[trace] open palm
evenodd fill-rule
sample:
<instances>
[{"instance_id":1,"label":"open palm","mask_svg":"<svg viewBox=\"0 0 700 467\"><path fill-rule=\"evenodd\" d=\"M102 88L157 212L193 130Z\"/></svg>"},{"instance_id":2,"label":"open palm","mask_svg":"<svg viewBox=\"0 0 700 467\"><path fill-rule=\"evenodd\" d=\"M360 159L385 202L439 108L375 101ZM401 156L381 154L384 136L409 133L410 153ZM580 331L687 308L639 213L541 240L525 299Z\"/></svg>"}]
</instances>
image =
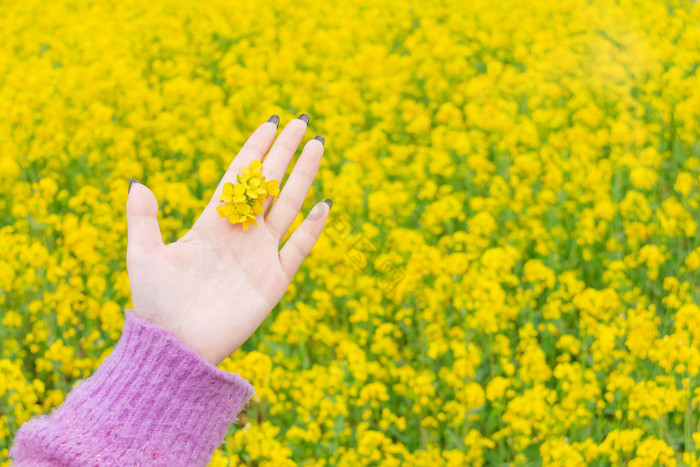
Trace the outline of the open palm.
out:
<instances>
[{"instance_id":1,"label":"open palm","mask_svg":"<svg viewBox=\"0 0 700 467\"><path fill-rule=\"evenodd\" d=\"M167 245L163 243L157 219L158 203L150 189L139 183L132 183L127 202L128 243L127 250L127 263L134 314L164 327L216 366L242 345L255 331L282 297L294 275L322 232L331 204L319 202L280 250L280 243L299 212L318 169L323 152L323 138L310 140L305 146L289 178L270 208L272 198L266 198L263 212L256 217L257 226L251 225L245 232L240 224L232 224L218 215L219 196L226 182L236 183L236 176L255 159L263 161L263 175L269 180L282 180L307 128L308 116L303 115L287 124L275 141L278 119L274 116L253 133L228 168L210 201L191 229L178 241Z\"/></svg>"}]
</instances>

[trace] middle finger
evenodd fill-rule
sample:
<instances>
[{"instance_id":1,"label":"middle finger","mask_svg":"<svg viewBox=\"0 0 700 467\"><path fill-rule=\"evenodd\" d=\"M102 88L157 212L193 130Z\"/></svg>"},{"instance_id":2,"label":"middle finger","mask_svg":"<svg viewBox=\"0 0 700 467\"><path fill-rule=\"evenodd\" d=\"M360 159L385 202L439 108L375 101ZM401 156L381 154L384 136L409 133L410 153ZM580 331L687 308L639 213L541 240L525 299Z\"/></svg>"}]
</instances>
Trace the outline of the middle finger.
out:
<instances>
[{"instance_id":1,"label":"middle finger","mask_svg":"<svg viewBox=\"0 0 700 467\"><path fill-rule=\"evenodd\" d=\"M299 117L289 122L278 136L269 152L263 161L263 174L267 180L277 180L280 186L293 156L297 149L308 127L309 118L308 114L302 113Z\"/></svg>"}]
</instances>

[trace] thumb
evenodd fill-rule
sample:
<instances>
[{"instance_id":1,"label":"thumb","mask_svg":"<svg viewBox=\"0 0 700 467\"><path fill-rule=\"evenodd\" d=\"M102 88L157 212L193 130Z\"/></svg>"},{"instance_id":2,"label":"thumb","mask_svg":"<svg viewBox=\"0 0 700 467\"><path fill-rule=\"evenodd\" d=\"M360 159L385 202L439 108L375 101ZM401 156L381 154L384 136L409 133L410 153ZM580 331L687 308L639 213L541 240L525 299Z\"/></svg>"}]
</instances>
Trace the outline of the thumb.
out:
<instances>
[{"instance_id":1,"label":"thumb","mask_svg":"<svg viewBox=\"0 0 700 467\"><path fill-rule=\"evenodd\" d=\"M154 195L149 188L134 179L130 180L126 209L128 236L128 242L127 249L138 254L148 253L153 251L159 247L164 245L161 234L157 218L158 210L158 203Z\"/></svg>"}]
</instances>

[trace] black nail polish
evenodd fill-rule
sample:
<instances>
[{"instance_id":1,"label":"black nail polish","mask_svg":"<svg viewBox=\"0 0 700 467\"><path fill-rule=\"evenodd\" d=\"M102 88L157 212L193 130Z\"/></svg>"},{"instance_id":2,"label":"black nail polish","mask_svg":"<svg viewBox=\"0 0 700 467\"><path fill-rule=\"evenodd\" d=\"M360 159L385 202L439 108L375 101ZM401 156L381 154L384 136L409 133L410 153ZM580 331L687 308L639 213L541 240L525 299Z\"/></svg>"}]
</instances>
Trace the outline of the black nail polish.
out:
<instances>
[{"instance_id":1,"label":"black nail polish","mask_svg":"<svg viewBox=\"0 0 700 467\"><path fill-rule=\"evenodd\" d=\"M280 119L278 115L272 115L267 121L267 122L271 122L275 124L278 128Z\"/></svg>"},{"instance_id":2,"label":"black nail polish","mask_svg":"<svg viewBox=\"0 0 700 467\"><path fill-rule=\"evenodd\" d=\"M129 193L133 183L140 183L139 181L132 178L130 178L129 186L128 189L128 193Z\"/></svg>"},{"instance_id":3,"label":"black nail polish","mask_svg":"<svg viewBox=\"0 0 700 467\"><path fill-rule=\"evenodd\" d=\"M310 118L309 114L303 113L297 117L299 119L303 121L308 125Z\"/></svg>"},{"instance_id":4,"label":"black nail polish","mask_svg":"<svg viewBox=\"0 0 700 467\"><path fill-rule=\"evenodd\" d=\"M331 199L327 199L323 201L329 205L329 211L330 209L331 208L333 203Z\"/></svg>"},{"instance_id":5,"label":"black nail polish","mask_svg":"<svg viewBox=\"0 0 700 467\"><path fill-rule=\"evenodd\" d=\"M318 135L313 138L314 139L319 141L323 144L325 144L325 138L323 137L324 136Z\"/></svg>"}]
</instances>

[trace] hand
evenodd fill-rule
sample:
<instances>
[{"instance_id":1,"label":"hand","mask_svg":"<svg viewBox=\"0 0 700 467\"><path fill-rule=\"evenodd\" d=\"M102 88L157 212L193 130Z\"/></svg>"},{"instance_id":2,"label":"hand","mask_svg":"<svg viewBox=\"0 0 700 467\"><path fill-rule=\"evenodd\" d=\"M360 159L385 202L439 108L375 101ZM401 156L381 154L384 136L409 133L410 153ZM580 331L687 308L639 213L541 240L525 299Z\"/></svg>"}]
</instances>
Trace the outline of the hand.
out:
<instances>
[{"instance_id":1,"label":"hand","mask_svg":"<svg viewBox=\"0 0 700 467\"><path fill-rule=\"evenodd\" d=\"M191 229L180 240L167 245L163 243L157 219L158 203L150 189L139 183L133 183L130 188L126 208L128 230L127 265L134 314L169 330L211 363L217 365L239 348L255 331L282 297L294 275L322 232L331 205L324 202L316 204L304 221L279 251L279 244L299 212L317 172L323 152L323 141L314 138L306 144L291 174L271 208L271 197L267 198L264 211L256 217L257 224L244 231L241 224L233 224L218 215L219 196L226 182L236 183L236 176L255 159L263 161L263 175L268 179L282 181L289 164L307 129L307 121L297 118L288 123L275 141L275 136L279 120L266 122L256 129L228 168L208 204Z\"/></svg>"}]
</instances>

